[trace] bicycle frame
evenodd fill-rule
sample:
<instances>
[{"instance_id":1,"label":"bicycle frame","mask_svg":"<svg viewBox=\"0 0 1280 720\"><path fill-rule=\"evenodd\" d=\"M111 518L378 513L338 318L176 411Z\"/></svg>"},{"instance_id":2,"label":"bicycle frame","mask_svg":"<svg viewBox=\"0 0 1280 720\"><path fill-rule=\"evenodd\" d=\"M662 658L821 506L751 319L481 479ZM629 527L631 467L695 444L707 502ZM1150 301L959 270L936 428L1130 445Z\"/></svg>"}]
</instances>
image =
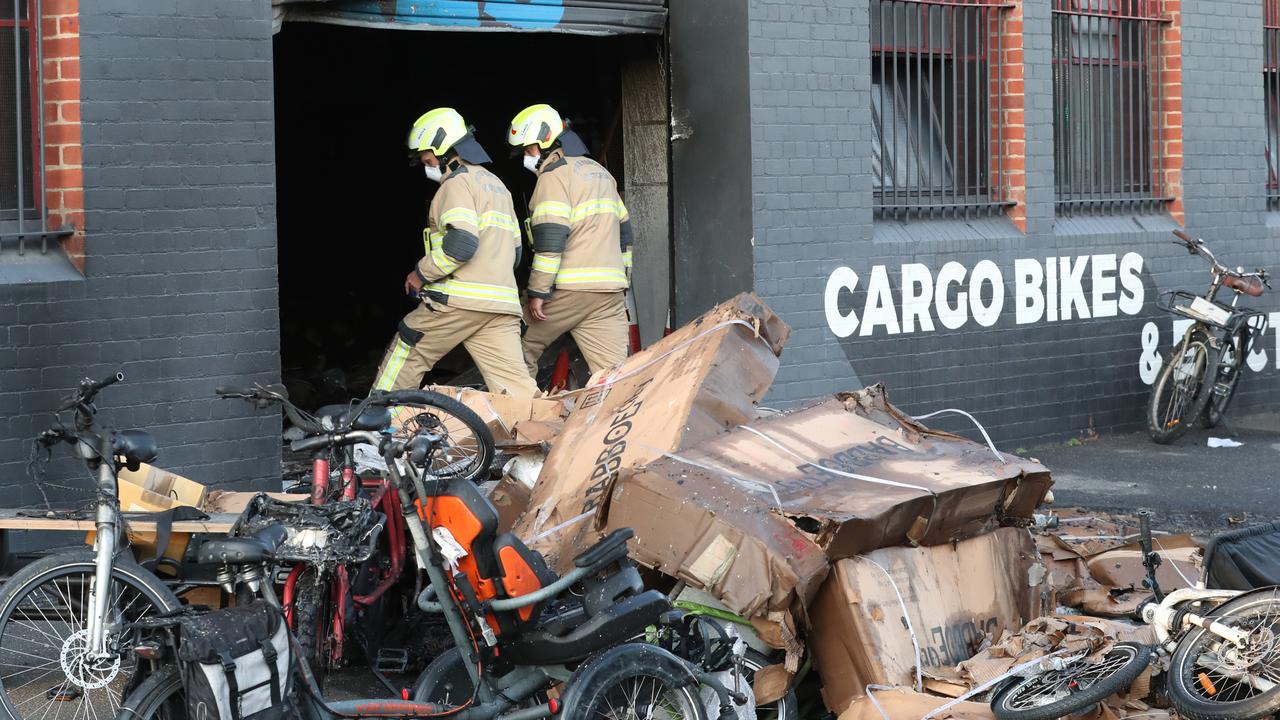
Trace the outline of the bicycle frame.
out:
<instances>
[{"instance_id":1,"label":"bicycle frame","mask_svg":"<svg viewBox=\"0 0 1280 720\"><path fill-rule=\"evenodd\" d=\"M1150 604L1143 608L1143 621L1152 626L1161 645L1165 645L1183 630L1193 626L1203 627L1210 632L1236 645L1242 644L1248 634L1216 622L1209 618L1190 612L1182 613L1179 606L1189 603L1204 602L1212 602L1216 605L1243 594L1242 591L1205 589L1202 582L1198 582L1197 587L1179 589L1170 593L1158 604ZM1179 627L1174 627L1180 613L1182 617Z\"/></svg>"}]
</instances>

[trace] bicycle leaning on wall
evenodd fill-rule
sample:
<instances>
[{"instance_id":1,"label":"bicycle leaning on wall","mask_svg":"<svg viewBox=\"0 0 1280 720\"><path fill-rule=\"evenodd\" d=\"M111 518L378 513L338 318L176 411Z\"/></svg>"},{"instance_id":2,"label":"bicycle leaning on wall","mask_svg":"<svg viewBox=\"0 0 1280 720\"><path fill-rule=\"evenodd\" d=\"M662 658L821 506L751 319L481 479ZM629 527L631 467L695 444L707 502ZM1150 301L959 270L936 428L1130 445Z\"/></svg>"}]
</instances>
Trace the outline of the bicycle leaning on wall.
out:
<instances>
[{"instance_id":1,"label":"bicycle leaning on wall","mask_svg":"<svg viewBox=\"0 0 1280 720\"><path fill-rule=\"evenodd\" d=\"M119 649L124 625L175 610L181 603L160 579L136 563L119 534L124 530L117 492L117 471L125 466L133 470L157 457L156 443L150 434L140 430L113 430L97 427L95 399L101 390L124 379L122 372L100 381L85 380L56 408L54 425L36 437L31 470L38 470L56 445L67 443L97 480L95 508L97 533L94 548L84 547L49 555L17 571L0 589L0 718L91 717L94 708L118 709L137 664L136 657Z\"/></svg>"},{"instance_id":2,"label":"bicycle leaning on wall","mask_svg":"<svg viewBox=\"0 0 1280 720\"><path fill-rule=\"evenodd\" d=\"M1203 240L1176 229L1174 234L1190 254L1204 256L1211 264L1212 282L1203 297L1182 290L1163 293L1156 306L1194 321L1173 349L1154 382L1147 412L1148 429L1153 440L1161 444L1172 443L1198 421L1206 429L1219 424L1235 393L1244 364L1253 346L1266 333L1268 320L1265 313L1238 305L1241 296L1259 297L1269 285L1267 271L1260 268L1251 273L1229 269L1218 262ZM1224 287L1234 292L1230 305L1218 300L1217 294Z\"/></svg>"}]
</instances>

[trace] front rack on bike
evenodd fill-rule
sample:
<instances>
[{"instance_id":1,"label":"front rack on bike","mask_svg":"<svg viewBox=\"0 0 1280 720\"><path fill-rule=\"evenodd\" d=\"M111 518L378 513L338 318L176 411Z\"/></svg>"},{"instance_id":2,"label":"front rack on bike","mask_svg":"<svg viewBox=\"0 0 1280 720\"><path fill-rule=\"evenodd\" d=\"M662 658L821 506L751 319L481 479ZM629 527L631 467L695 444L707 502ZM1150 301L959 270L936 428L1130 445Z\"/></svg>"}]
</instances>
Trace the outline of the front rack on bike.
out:
<instances>
[{"instance_id":1,"label":"front rack on bike","mask_svg":"<svg viewBox=\"0 0 1280 720\"><path fill-rule=\"evenodd\" d=\"M1163 291L1156 299L1156 305L1158 309L1225 329L1233 311L1230 307L1216 302L1210 302L1201 296L1182 290ZM1212 307L1203 312L1195 307L1203 308L1207 305Z\"/></svg>"},{"instance_id":2,"label":"front rack on bike","mask_svg":"<svg viewBox=\"0 0 1280 720\"><path fill-rule=\"evenodd\" d=\"M349 501L335 501L322 505L287 502L262 493L252 499L228 535L235 537L250 536L267 525L283 524L289 531L289 537L275 552L275 558L280 562L330 565L360 563L372 557L385 522L371 507L367 499L362 497Z\"/></svg>"}]
</instances>

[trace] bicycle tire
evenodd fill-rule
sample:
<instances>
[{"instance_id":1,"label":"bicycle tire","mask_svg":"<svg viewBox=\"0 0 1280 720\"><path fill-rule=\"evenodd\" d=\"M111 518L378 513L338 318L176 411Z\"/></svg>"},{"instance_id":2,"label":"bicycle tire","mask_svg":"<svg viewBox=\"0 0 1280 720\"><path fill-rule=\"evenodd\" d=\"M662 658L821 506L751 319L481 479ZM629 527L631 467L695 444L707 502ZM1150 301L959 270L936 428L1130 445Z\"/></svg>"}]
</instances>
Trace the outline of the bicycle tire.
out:
<instances>
[{"instance_id":1,"label":"bicycle tire","mask_svg":"<svg viewBox=\"0 0 1280 720\"><path fill-rule=\"evenodd\" d=\"M991 700L992 711L998 720L1056 720L1077 711L1086 709L1129 687L1150 663L1152 652L1151 647L1134 643L1116 643L1100 662L1094 663L1081 659L1071 664L1063 671L1051 670L1007 684ZM1033 704L1025 695L1034 691L1036 683L1067 684L1065 697L1040 704ZM1071 691L1070 686L1081 673L1086 672L1089 666L1103 666L1114 662L1114 669L1077 691ZM1025 707L1014 706L1018 704L1029 705Z\"/></svg>"},{"instance_id":2,"label":"bicycle tire","mask_svg":"<svg viewBox=\"0 0 1280 720\"><path fill-rule=\"evenodd\" d=\"M1219 425L1235 394L1246 359L1245 353L1240 351L1246 347L1247 339L1247 331L1242 330L1237 335L1238 344L1225 342L1223 349L1219 354L1219 359L1217 377L1222 374L1225 366L1223 360L1229 352L1234 355L1234 361L1230 366L1227 391L1221 395L1215 391L1219 380L1215 380L1213 391L1199 419L1200 426L1209 430Z\"/></svg>"},{"instance_id":3,"label":"bicycle tire","mask_svg":"<svg viewBox=\"0 0 1280 720\"><path fill-rule=\"evenodd\" d=\"M794 687L790 687L782 698L772 703L764 705L756 705L757 720L798 720L798 700ZM750 672L750 677L746 678L748 682L753 682L755 672L773 663L767 655L748 647L741 660L741 664Z\"/></svg>"},{"instance_id":4,"label":"bicycle tire","mask_svg":"<svg viewBox=\"0 0 1280 720\"><path fill-rule=\"evenodd\" d=\"M495 450L492 432L476 413L464 404L439 392L429 392L429 401L403 406L407 408L423 408L426 413L415 413L411 418L417 427L411 427L407 422L399 432L416 433L428 423L438 422L449 438L461 426L471 433L475 440L475 448L470 452L460 446L451 446L448 452L457 452L463 457L470 456L465 460L447 460L442 467L433 467L428 470L430 477L440 480L461 478L473 482L479 481L483 475L487 474L494 460ZM429 410L436 410L449 415L455 422L447 423Z\"/></svg>"},{"instance_id":5,"label":"bicycle tire","mask_svg":"<svg viewBox=\"0 0 1280 720\"><path fill-rule=\"evenodd\" d=\"M297 641L300 658L310 668L318 688L323 689L325 679L330 669L326 641L332 632L329 596L331 579L327 577L317 577L317 569L309 567L300 574L294 588L291 629Z\"/></svg>"},{"instance_id":6,"label":"bicycle tire","mask_svg":"<svg viewBox=\"0 0 1280 720\"><path fill-rule=\"evenodd\" d=\"M1255 694L1248 694L1235 701L1218 701L1211 698L1223 694L1224 688L1239 690L1245 685L1219 672L1221 668L1204 667L1197 662L1202 656L1200 649L1218 638L1198 626L1179 639L1171 659L1167 679L1169 698L1180 715L1188 720L1257 720L1280 712L1280 685L1269 679L1274 687ZM1267 628L1257 625L1255 631L1264 630L1269 645L1280 645L1280 588L1265 588L1240 595L1214 609L1210 615L1219 622L1230 625L1234 619L1244 618L1251 609L1270 608L1273 615ZM1257 675L1253 670L1264 662L1270 676L1280 678L1280 649L1272 648L1259 661L1244 668L1243 674ZM1227 668L1239 675L1238 669ZM1216 653L1212 656L1221 659L1221 655Z\"/></svg>"},{"instance_id":7,"label":"bicycle tire","mask_svg":"<svg viewBox=\"0 0 1280 720\"><path fill-rule=\"evenodd\" d=\"M460 649L455 646L450 648L433 659L420 674L414 685L413 698L415 702L427 702L449 706L459 706L474 695L474 685Z\"/></svg>"},{"instance_id":8,"label":"bicycle tire","mask_svg":"<svg viewBox=\"0 0 1280 720\"><path fill-rule=\"evenodd\" d=\"M1148 429L1151 439L1158 444L1169 444L1181 437L1202 414L1212 392L1213 383L1206 382L1206 378L1216 378L1218 354L1210 350L1207 337L1202 330L1191 330L1174 348L1161 369L1153 386L1146 414ZM1193 346L1198 347L1202 353L1204 364L1198 371L1199 381L1188 404L1182 409L1177 418L1163 417L1161 400L1166 392L1174 391L1174 372L1184 363L1180 361Z\"/></svg>"},{"instance_id":9,"label":"bicycle tire","mask_svg":"<svg viewBox=\"0 0 1280 720\"><path fill-rule=\"evenodd\" d=\"M0 589L0 665L10 666L0 680L0 710L16 720L28 717L19 708L39 695L31 695L15 700L10 695L25 689L50 692L69 697L79 692L77 699L48 701L71 704L104 702L108 706L118 705L136 669L136 659L122 653L117 656L107 684L96 688L84 686L69 676L62 652L84 629L75 616L77 604L82 609L87 599L87 585L96 568L94 551L88 547L73 552L41 558L15 573ZM130 590L137 593L121 612L138 611L125 619L134 620L146 615L145 605L135 603L140 598L161 613L180 607L180 601L159 578L127 558L117 556L111 570L113 594L117 582L121 583L120 602ZM21 686L9 681L24 674L25 670L13 674L12 667L26 668L33 662L28 658L43 659L35 652L38 645L57 653L54 669L40 674ZM57 615L52 605L65 600L67 615ZM24 624L16 614L27 615L31 621ZM48 622L48 632L38 626ZM100 674L90 685L103 680ZM59 647L49 641L62 640ZM14 661L23 657L24 666ZM41 604L45 599L51 603L47 607ZM11 639L19 648L9 647ZM41 715L38 709L31 718ZM48 663L30 672L46 667ZM47 583L52 589L44 590Z\"/></svg>"},{"instance_id":10,"label":"bicycle tire","mask_svg":"<svg viewBox=\"0 0 1280 720\"><path fill-rule=\"evenodd\" d=\"M181 674L175 665L167 665L150 676L127 697L122 705L117 717L135 720L184 720L188 717Z\"/></svg>"},{"instance_id":11,"label":"bicycle tire","mask_svg":"<svg viewBox=\"0 0 1280 720\"><path fill-rule=\"evenodd\" d=\"M676 708L667 706L662 714L670 720L707 720L707 713L699 695L697 683L686 665L670 653L654 645L643 643L625 643L603 651L580 665L568 681L566 690L561 698L563 720L596 720L613 716L602 711L605 705L613 707L629 702L633 705L641 699L640 692L646 680L652 681L653 693L647 700L651 703L659 701L658 690L666 688L660 699L681 705L680 712L671 712ZM635 682L636 692L627 693L625 684ZM635 713L641 717L652 717L652 713Z\"/></svg>"}]
</instances>

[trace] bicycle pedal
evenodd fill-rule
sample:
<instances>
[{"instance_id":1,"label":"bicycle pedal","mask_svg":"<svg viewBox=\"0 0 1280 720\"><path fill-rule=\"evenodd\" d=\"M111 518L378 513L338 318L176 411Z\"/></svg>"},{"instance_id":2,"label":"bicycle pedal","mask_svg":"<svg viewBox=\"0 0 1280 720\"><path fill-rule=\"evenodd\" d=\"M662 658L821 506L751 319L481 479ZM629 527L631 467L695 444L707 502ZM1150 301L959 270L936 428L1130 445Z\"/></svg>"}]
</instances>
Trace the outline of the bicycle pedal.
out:
<instances>
[{"instance_id":1,"label":"bicycle pedal","mask_svg":"<svg viewBox=\"0 0 1280 720\"><path fill-rule=\"evenodd\" d=\"M374 668L379 672L385 673L389 672L394 673L404 673L409 663L409 654L407 650L403 648L381 648L378 653L374 663Z\"/></svg>"}]
</instances>

